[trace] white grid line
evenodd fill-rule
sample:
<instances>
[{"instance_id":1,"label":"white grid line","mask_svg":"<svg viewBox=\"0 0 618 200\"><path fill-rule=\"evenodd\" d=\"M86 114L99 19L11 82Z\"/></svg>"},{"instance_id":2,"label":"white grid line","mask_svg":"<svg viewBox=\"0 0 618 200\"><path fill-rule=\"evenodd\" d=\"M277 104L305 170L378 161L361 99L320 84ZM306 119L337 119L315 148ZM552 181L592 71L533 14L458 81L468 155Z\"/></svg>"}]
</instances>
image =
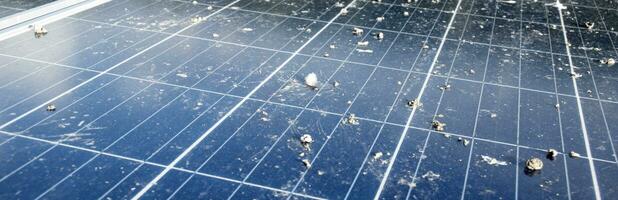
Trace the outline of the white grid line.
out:
<instances>
[{"instance_id":1,"label":"white grid line","mask_svg":"<svg viewBox=\"0 0 618 200\"><path fill-rule=\"evenodd\" d=\"M431 76L431 72L432 72L434 68L443 46L446 41L446 38L449 32L456 17L461 4L462 0L458 0L458 2L453 12L453 15L450 20L447 26L443 37L434 57L434 58L428 71L419 93L416 98L415 102L420 102L422 96ZM384 188L396 159L405 138L409 129L404 129L400 137L396 147L388 165L379 187L373 200L378 200ZM406 127L410 125L413 117L418 107L413 107L412 111L409 116L406 123Z\"/></svg>"},{"instance_id":2,"label":"white grid line","mask_svg":"<svg viewBox=\"0 0 618 200\"><path fill-rule=\"evenodd\" d=\"M576 77L572 75L571 79L573 84L576 97L577 104L577 108L579 113L580 123L582 128L582 132L584 137L584 141L586 149L586 152L589 157L592 157L588 136L587 129L585 122L581 101L579 97L579 92L577 84ZM565 43L568 59L569 64L571 73L575 73L575 68L573 64L572 58L570 55L570 49L566 29L564 25L564 18L562 13L563 5L557 0L554 4L559 13L561 25L562 25L563 36ZM587 159L588 161L592 178L594 191L595 193L595 199L600 200L601 196L597 179L596 169L595 169L593 159Z\"/></svg>"},{"instance_id":3,"label":"white grid line","mask_svg":"<svg viewBox=\"0 0 618 200\"><path fill-rule=\"evenodd\" d=\"M556 102L556 105L560 105L560 100L558 90L556 71L554 59L554 55L550 54L551 58L552 68L554 87L554 94ZM567 154L562 154L563 163L565 172L564 171L567 191L567 196L568 200L572 199L571 195L569 175L568 167L567 162ZM564 129L561 116L562 114L560 106L557 107L558 117L558 121L560 129L561 152L565 152L566 147L565 146L563 129ZM553 52L551 34L549 34L550 51ZM545 6L544 8L547 16L549 16L549 9ZM549 17L546 17L547 24L549 24ZM548 33L551 31L548 25Z\"/></svg>"},{"instance_id":4,"label":"white grid line","mask_svg":"<svg viewBox=\"0 0 618 200\"><path fill-rule=\"evenodd\" d=\"M519 36L519 62L518 69L519 67L518 74L518 88L521 88L522 70L522 61L523 53L522 49L523 37L524 27L522 21L520 21ZM520 142L521 128L520 130L521 122L521 89L518 89L517 100L517 127L516 144L519 146ZM519 148L516 148L515 173L515 199L518 199L519 187L519 171L520 167L519 165L520 155ZM524 20L523 19L524 0L522 0L520 4L520 19ZM552 33L548 33L548 35Z\"/></svg>"}]
</instances>

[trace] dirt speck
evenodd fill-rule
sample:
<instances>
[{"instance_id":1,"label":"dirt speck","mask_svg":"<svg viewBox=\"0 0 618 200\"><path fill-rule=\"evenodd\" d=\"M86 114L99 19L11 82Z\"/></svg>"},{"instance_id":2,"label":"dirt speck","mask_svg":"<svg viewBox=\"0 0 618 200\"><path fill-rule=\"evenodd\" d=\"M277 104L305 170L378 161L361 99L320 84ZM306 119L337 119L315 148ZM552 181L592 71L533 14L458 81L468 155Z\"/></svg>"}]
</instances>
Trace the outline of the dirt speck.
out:
<instances>
[{"instance_id":1,"label":"dirt speck","mask_svg":"<svg viewBox=\"0 0 618 200\"><path fill-rule=\"evenodd\" d=\"M610 65L614 65L616 62L616 60L612 58L607 58L609 59L601 59L600 62L602 64Z\"/></svg>"},{"instance_id":2,"label":"dirt speck","mask_svg":"<svg viewBox=\"0 0 618 200\"><path fill-rule=\"evenodd\" d=\"M301 144L305 149L309 150L311 149L310 147L311 145L314 141L311 135L307 134L305 134L301 136L300 139Z\"/></svg>"},{"instance_id":3,"label":"dirt speck","mask_svg":"<svg viewBox=\"0 0 618 200\"><path fill-rule=\"evenodd\" d=\"M359 36L363 34L364 32L364 30L360 28L354 27L352 31L353 34L357 36Z\"/></svg>"},{"instance_id":4,"label":"dirt speck","mask_svg":"<svg viewBox=\"0 0 618 200\"><path fill-rule=\"evenodd\" d=\"M368 46L369 42L367 41L360 41L356 43L358 44L356 45L363 47Z\"/></svg>"},{"instance_id":5,"label":"dirt speck","mask_svg":"<svg viewBox=\"0 0 618 200\"><path fill-rule=\"evenodd\" d=\"M423 105L422 104L419 100L414 99L416 100L408 100L407 105L408 107L413 108L417 108Z\"/></svg>"},{"instance_id":6,"label":"dirt speck","mask_svg":"<svg viewBox=\"0 0 618 200\"><path fill-rule=\"evenodd\" d=\"M359 121L355 114L351 114L342 122L345 124L355 125L359 125Z\"/></svg>"},{"instance_id":7,"label":"dirt speck","mask_svg":"<svg viewBox=\"0 0 618 200\"><path fill-rule=\"evenodd\" d=\"M47 111L51 112L56 111L56 106L53 104L48 104L46 110Z\"/></svg>"},{"instance_id":8,"label":"dirt speck","mask_svg":"<svg viewBox=\"0 0 618 200\"><path fill-rule=\"evenodd\" d=\"M424 175L420 176L424 179L427 179L428 181L432 181L436 180L440 178L440 174L436 173L432 171L430 171L426 172Z\"/></svg>"},{"instance_id":9,"label":"dirt speck","mask_svg":"<svg viewBox=\"0 0 618 200\"><path fill-rule=\"evenodd\" d=\"M462 137L458 138L458 141L463 142L461 143L465 146L468 146L470 142L470 140L465 138L460 138Z\"/></svg>"},{"instance_id":10,"label":"dirt speck","mask_svg":"<svg viewBox=\"0 0 618 200\"><path fill-rule=\"evenodd\" d=\"M381 40L385 39L384 38L384 33L383 32L379 32L375 35L376 39Z\"/></svg>"},{"instance_id":11,"label":"dirt speck","mask_svg":"<svg viewBox=\"0 0 618 200\"><path fill-rule=\"evenodd\" d=\"M537 171L542 169L543 167L543 163L541 159L537 158L531 158L527 160L525 164L526 164L526 169L532 171Z\"/></svg>"},{"instance_id":12,"label":"dirt speck","mask_svg":"<svg viewBox=\"0 0 618 200\"><path fill-rule=\"evenodd\" d=\"M587 21L586 23L585 21L585 25L588 30L592 30L594 28L595 24L594 22Z\"/></svg>"},{"instance_id":13,"label":"dirt speck","mask_svg":"<svg viewBox=\"0 0 618 200\"><path fill-rule=\"evenodd\" d=\"M308 159L302 159L302 162L306 168L310 168L311 166L310 160Z\"/></svg>"},{"instance_id":14,"label":"dirt speck","mask_svg":"<svg viewBox=\"0 0 618 200\"><path fill-rule=\"evenodd\" d=\"M375 154L374 152L373 159L375 160L379 160L383 155L383 153L381 152L376 152Z\"/></svg>"},{"instance_id":15,"label":"dirt speck","mask_svg":"<svg viewBox=\"0 0 618 200\"><path fill-rule=\"evenodd\" d=\"M554 149L549 149L547 152L547 158L551 160L553 160L557 157L558 153L558 151Z\"/></svg>"},{"instance_id":16,"label":"dirt speck","mask_svg":"<svg viewBox=\"0 0 618 200\"><path fill-rule=\"evenodd\" d=\"M435 120L433 120L432 123L432 128L437 131L444 131L445 129L446 123L443 123L439 121Z\"/></svg>"},{"instance_id":17,"label":"dirt speck","mask_svg":"<svg viewBox=\"0 0 618 200\"><path fill-rule=\"evenodd\" d=\"M317 89L319 82L316 74L314 73L310 73L306 75L304 79L306 85L311 88L313 89Z\"/></svg>"},{"instance_id":18,"label":"dirt speck","mask_svg":"<svg viewBox=\"0 0 618 200\"><path fill-rule=\"evenodd\" d=\"M506 161L502 161L498 160L495 158L489 156L481 155L482 161L490 165L497 166L506 166L507 164L507 162Z\"/></svg>"},{"instance_id":19,"label":"dirt speck","mask_svg":"<svg viewBox=\"0 0 618 200\"><path fill-rule=\"evenodd\" d=\"M34 25L33 26L35 38L39 38L47 34L48 33L47 29L46 29L41 25L36 24Z\"/></svg>"},{"instance_id":20,"label":"dirt speck","mask_svg":"<svg viewBox=\"0 0 618 200\"><path fill-rule=\"evenodd\" d=\"M572 150L569 154L570 157L573 158L578 158L582 156L580 154L573 151Z\"/></svg>"}]
</instances>

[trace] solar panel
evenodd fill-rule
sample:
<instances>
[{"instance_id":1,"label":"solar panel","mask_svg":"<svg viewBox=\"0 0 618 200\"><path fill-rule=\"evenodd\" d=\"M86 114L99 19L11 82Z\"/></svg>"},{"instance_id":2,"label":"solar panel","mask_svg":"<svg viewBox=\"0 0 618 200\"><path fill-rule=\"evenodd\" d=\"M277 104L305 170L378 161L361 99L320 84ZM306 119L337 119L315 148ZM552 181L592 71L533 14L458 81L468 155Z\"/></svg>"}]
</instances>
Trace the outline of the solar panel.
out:
<instances>
[{"instance_id":1,"label":"solar panel","mask_svg":"<svg viewBox=\"0 0 618 200\"><path fill-rule=\"evenodd\" d=\"M142 1L120 0L109 2L43 26L49 32L35 39L31 31L0 41L0 161L0 198L12 199L423 199L615 199L618 195L618 161L616 155L618 108L618 72L612 62L617 58L618 2L599 0L542 1L530 0L377 0L313 1L291 0L212 0L190 1L146 0ZM31 7L18 7L16 1L0 1L0 18Z\"/></svg>"}]
</instances>

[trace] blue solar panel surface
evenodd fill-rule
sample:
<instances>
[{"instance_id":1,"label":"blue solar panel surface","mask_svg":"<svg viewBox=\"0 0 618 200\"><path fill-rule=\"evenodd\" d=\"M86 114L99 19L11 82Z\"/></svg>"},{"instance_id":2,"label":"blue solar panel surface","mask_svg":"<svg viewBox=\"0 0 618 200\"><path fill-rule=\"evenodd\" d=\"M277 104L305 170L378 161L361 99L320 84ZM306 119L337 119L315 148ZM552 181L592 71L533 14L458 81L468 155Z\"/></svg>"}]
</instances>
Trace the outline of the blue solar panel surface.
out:
<instances>
[{"instance_id":1,"label":"blue solar panel surface","mask_svg":"<svg viewBox=\"0 0 618 200\"><path fill-rule=\"evenodd\" d=\"M38 39L28 32L0 42L0 199L402 199L618 199L618 164L616 154L618 138L618 67L599 62L618 58L618 2L614 0L569 0L564 2L527 0L384 0L380 1L228 0L172 1L162 0L115 0L47 25L48 34ZM541 171L526 171L526 160L539 157L545 165ZM26 9L1 0L0 13ZM313 72L318 77L316 88L307 86L306 77ZM560 152L554 160L546 158L548 148ZM307 133L314 141L305 144L299 139ZM364 32L353 34L355 28Z\"/></svg>"}]
</instances>

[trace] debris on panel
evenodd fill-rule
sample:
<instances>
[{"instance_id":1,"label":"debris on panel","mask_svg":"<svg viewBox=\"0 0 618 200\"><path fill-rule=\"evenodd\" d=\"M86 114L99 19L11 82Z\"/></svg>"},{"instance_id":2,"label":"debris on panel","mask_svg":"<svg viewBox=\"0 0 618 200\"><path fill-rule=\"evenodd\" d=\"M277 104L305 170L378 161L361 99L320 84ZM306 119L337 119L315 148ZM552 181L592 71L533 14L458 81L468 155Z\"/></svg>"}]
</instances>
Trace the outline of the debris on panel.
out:
<instances>
[{"instance_id":1,"label":"debris on panel","mask_svg":"<svg viewBox=\"0 0 618 200\"><path fill-rule=\"evenodd\" d=\"M384 33L383 32L379 32L375 34L376 39L381 40L385 39L384 38Z\"/></svg>"},{"instance_id":2,"label":"debris on panel","mask_svg":"<svg viewBox=\"0 0 618 200\"><path fill-rule=\"evenodd\" d=\"M195 5L199 3L195 0L193 1L192 2L193 5Z\"/></svg>"},{"instance_id":3,"label":"debris on panel","mask_svg":"<svg viewBox=\"0 0 618 200\"><path fill-rule=\"evenodd\" d=\"M305 76L304 80L306 85L311 88L315 90L317 90L319 83L317 76L315 73L309 73L309 74Z\"/></svg>"},{"instance_id":4,"label":"debris on panel","mask_svg":"<svg viewBox=\"0 0 618 200\"><path fill-rule=\"evenodd\" d=\"M572 150L569 154L570 157L573 158L578 158L582 156L580 154L573 151Z\"/></svg>"},{"instance_id":5,"label":"debris on panel","mask_svg":"<svg viewBox=\"0 0 618 200\"><path fill-rule=\"evenodd\" d=\"M592 30L594 28L595 24L596 23L587 21L586 23L585 21L585 25L588 30Z\"/></svg>"},{"instance_id":6,"label":"debris on panel","mask_svg":"<svg viewBox=\"0 0 618 200\"><path fill-rule=\"evenodd\" d=\"M432 128L437 131L444 131L445 129L446 123L443 123L436 120L433 120L432 123Z\"/></svg>"},{"instance_id":7,"label":"debris on panel","mask_svg":"<svg viewBox=\"0 0 618 200\"><path fill-rule=\"evenodd\" d=\"M270 121L269 114L269 113L261 109L258 109L257 112L260 113L261 117L259 118L263 121Z\"/></svg>"},{"instance_id":8,"label":"debris on panel","mask_svg":"<svg viewBox=\"0 0 618 200\"><path fill-rule=\"evenodd\" d=\"M499 0L496 2L511 4L515 4L518 3L514 0Z\"/></svg>"},{"instance_id":9,"label":"debris on panel","mask_svg":"<svg viewBox=\"0 0 618 200\"><path fill-rule=\"evenodd\" d=\"M341 2L336 2L334 6L340 8L345 7L345 5Z\"/></svg>"},{"instance_id":10,"label":"debris on panel","mask_svg":"<svg viewBox=\"0 0 618 200\"><path fill-rule=\"evenodd\" d=\"M205 18L200 16L195 16L191 18L191 22L194 23L199 23L203 21L204 19L205 21Z\"/></svg>"},{"instance_id":11,"label":"debris on panel","mask_svg":"<svg viewBox=\"0 0 618 200\"><path fill-rule=\"evenodd\" d=\"M463 142L461 143L465 146L469 146L467 145L471 142L467 139L459 137L458 140L458 141Z\"/></svg>"},{"instance_id":12,"label":"debris on panel","mask_svg":"<svg viewBox=\"0 0 618 200\"><path fill-rule=\"evenodd\" d=\"M425 49L429 49L429 46L425 43L427 42L423 41L422 48Z\"/></svg>"},{"instance_id":13,"label":"debris on panel","mask_svg":"<svg viewBox=\"0 0 618 200\"><path fill-rule=\"evenodd\" d=\"M408 16L411 14L407 11L405 11L404 10L403 15L407 17Z\"/></svg>"},{"instance_id":14,"label":"debris on panel","mask_svg":"<svg viewBox=\"0 0 618 200\"><path fill-rule=\"evenodd\" d=\"M39 38L47 34L48 33L47 29L46 29L41 25L35 24L33 28L34 28L34 32L35 38Z\"/></svg>"},{"instance_id":15,"label":"debris on panel","mask_svg":"<svg viewBox=\"0 0 618 200\"><path fill-rule=\"evenodd\" d=\"M490 117L492 118L496 118L497 116L497 114L495 113L490 113Z\"/></svg>"},{"instance_id":16,"label":"debris on panel","mask_svg":"<svg viewBox=\"0 0 618 200\"><path fill-rule=\"evenodd\" d=\"M602 64L610 65L614 65L616 63L615 59L611 58L607 59L601 59L600 62Z\"/></svg>"},{"instance_id":17,"label":"debris on panel","mask_svg":"<svg viewBox=\"0 0 618 200\"><path fill-rule=\"evenodd\" d=\"M176 76L183 78L187 78L189 76L185 73L177 73Z\"/></svg>"},{"instance_id":18,"label":"debris on panel","mask_svg":"<svg viewBox=\"0 0 618 200\"><path fill-rule=\"evenodd\" d=\"M570 75L571 77L578 78L582 77L582 74L572 71L571 70Z\"/></svg>"},{"instance_id":19,"label":"debris on panel","mask_svg":"<svg viewBox=\"0 0 618 200\"><path fill-rule=\"evenodd\" d=\"M557 110L560 106L560 104L555 104L554 108L555 107Z\"/></svg>"},{"instance_id":20,"label":"debris on panel","mask_svg":"<svg viewBox=\"0 0 618 200\"><path fill-rule=\"evenodd\" d=\"M427 179L428 181L432 181L436 180L440 178L440 174L434 173L433 171L429 171L420 177L424 178L422 179Z\"/></svg>"},{"instance_id":21,"label":"debris on panel","mask_svg":"<svg viewBox=\"0 0 618 200\"><path fill-rule=\"evenodd\" d=\"M306 168L310 168L311 166L310 160L308 159L302 159L302 162Z\"/></svg>"},{"instance_id":22,"label":"debris on panel","mask_svg":"<svg viewBox=\"0 0 618 200\"><path fill-rule=\"evenodd\" d=\"M311 149L310 146L314 141L310 134L305 134L301 136L300 139L301 144L306 150L310 150Z\"/></svg>"},{"instance_id":23,"label":"debris on panel","mask_svg":"<svg viewBox=\"0 0 618 200\"><path fill-rule=\"evenodd\" d=\"M331 56L327 53L324 53L323 55L324 57L328 57Z\"/></svg>"},{"instance_id":24,"label":"debris on panel","mask_svg":"<svg viewBox=\"0 0 618 200\"><path fill-rule=\"evenodd\" d=\"M373 50L369 49L356 49L357 52L362 53L373 53Z\"/></svg>"},{"instance_id":25,"label":"debris on panel","mask_svg":"<svg viewBox=\"0 0 618 200\"><path fill-rule=\"evenodd\" d=\"M358 125L359 125L359 121L355 114L351 114L343 121L342 122L343 124Z\"/></svg>"},{"instance_id":26,"label":"debris on panel","mask_svg":"<svg viewBox=\"0 0 618 200\"><path fill-rule=\"evenodd\" d=\"M449 84L445 84L440 86L439 85L440 90L447 90L451 88L451 85Z\"/></svg>"},{"instance_id":27,"label":"debris on panel","mask_svg":"<svg viewBox=\"0 0 618 200\"><path fill-rule=\"evenodd\" d=\"M342 16L346 16L349 12L346 8L342 8L340 12L340 13Z\"/></svg>"},{"instance_id":28,"label":"debris on panel","mask_svg":"<svg viewBox=\"0 0 618 200\"><path fill-rule=\"evenodd\" d=\"M497 166L506 166L507 164L507 162L506 161L502 161L498 160L495 158L489 156L481 155L483 161L490 165Z\"/></svg>"},{"instance_id":29,"label":"debris on panel","mask_svg":"<svg viewBox=\"0 0 618 200\"><path fill-rule=\"evenodd\" d=\"M364 32L364 30L360 28L354 27L352 31L353 34L357 36L359 36L363 34Z\"/></svg>"},{"instance_id":30,"label":"debris on panel","mask_svg":"<svg viewBox=\"0 0 618 200\"><path fill-rule=\"evenodd\" d=\"M213 33L212 36L213 38L217 38L221 36L220 35L216 33Z\"/></svg>"},{"instance_id":31,"label":"debris on panel","mask_svg":"<svg viewBox=\"0 0 618 200\"><path fill-rule=\"evenodd\" d=\"M386 18L382 16L378 17L376 19L377 22L381 22Z\"/></svg>"},{"instance_id":32,"label":"debris on panel","mask_svg":"<svg viewBox=\"0 0 618 200\"><path fill-rule=\"evenodd\" d=\"M305 155L304 151L303 153L302 151L299 155L299 157L304 157Z\"/></svg>"},{"instance_id":33,"label":"debris on panel","mask_svg":"<svg viewBox=\"0 0 618 200\"><path fill-rule=\"evenodd\" d=\"M209 6L208 5L207 10L213 10L213 6Z\"/></svg>"},{"instance_id":34,"label":"debris on panel","mask_svg":"<svg viewBox=\"0 0 618 200\"><path fill-rule=\"evenodd\" d=\"M334 87L338 87L340 84L340 82L338 81L334 81L333 84Z\"/></svg>"},{"instance_id":35,"label":"debris on panel","mask_svg":"<svg viewBox=\"0 0 618 200\"><path fill-rule=\"evenodd\" d=\"M369 42L367 41L360 41L356 43L358 44L356 45L361 46L368 46Z\"/></svg>"},{"instance_id":36,"label":"debris on panel","mask_svg":"<svg viewBox=\"0 0 618 200\"><path fill-rule=\"evenodd\" d=\"M242 32L251 32L254 30L251 28L244 28L243 27Z\"/></svg>"},{"instance_id":37,"label":"debris on panel","mask_svg":"<svg viewBox=\"0 0 618 200\"><path fill-rule=\"evenodd\" d=\"M413 181L409 181L403 178L400 178L397 183L401 185L405 185L411 188L416 188L416 183Z\"/></svg>"},{"instance_id":38,"label":"debris on panel","mask_svg":"<svg viewBox=\"0 0 618 200\"><path fill-rule=\"evenodd\" d=\"M317 173L320 177L321 176L325 174L327 172L321 171L323 170L318 170Z\"/></svg>"},{"instance_id":39,"label":"debris on panel","mask_svg":"<svg viewBox=\"0 0 618 200\"><path fill-rule=\"evenodd\" d=\"M416 108L422 106L422 103L418 100L410 100L407 102L407 106L411 107L412 108Z\"/></svg>"},{"instance_id":40,"label":"debris on panel","mask_svg":"<svg viewBox=\"0 0 618 200\"><path fill-rule=\"evenodd\" d=\"M335 44L331 44L330 43L329 48L334 49L336 48Z\"/></svg>"},{"instance_id":41,"label":"debris on panel","mask_svg":"<svg viewBox=\"0 0 618 200\"><path fill-rule=\"evenodd\" d=\"M375 160L379 160L383 155L383 153L381 152L376 152L375 154L374 152L373 159Z\"/></svg>"},{"instance_id":42,"label":"debris on panel","mask_svg":"<svg viewBox=\"0 0 618 200\"><path fill-rule=\"evenodd\" d=\"M557 1L553 3L547 3L546 6L552 6L557 8L561 10L566 9L566 6L559 1Z\"/></svg>"},{"instance_id":43,"label":"debris on panel","mask_svg":"<svg viewBox=\"0 0 618 200\"><path fill-rule=\"evenodd\" d=\"M46 110L46 111L50 111L51 112L56 111L56 106L53 104L48 104Z\"/></svg>"},{"instance_id":44,"label":"debris on panel","mask_svg":"<svg viewBox=\"0 0 618 200\"><path fill-rule=\"evenodd\" d=\"M558 151L554 149L549 149L547 153L547 158L551 160L553 160L557 157L558 153Z\"/></svg>"},{"instance_id":45,"label":"debris on panel","mask_svg":"<svg viewBox=\"0 0 618 200\"><path fill-rule=\"evenodd\" d=\"M537 171L542 169L543 167L543 163L541 159L537 158L530 158L532 159L528 159L525 164L526 164L526 169L532 171Z\"/></svg>"}]
</instances>

